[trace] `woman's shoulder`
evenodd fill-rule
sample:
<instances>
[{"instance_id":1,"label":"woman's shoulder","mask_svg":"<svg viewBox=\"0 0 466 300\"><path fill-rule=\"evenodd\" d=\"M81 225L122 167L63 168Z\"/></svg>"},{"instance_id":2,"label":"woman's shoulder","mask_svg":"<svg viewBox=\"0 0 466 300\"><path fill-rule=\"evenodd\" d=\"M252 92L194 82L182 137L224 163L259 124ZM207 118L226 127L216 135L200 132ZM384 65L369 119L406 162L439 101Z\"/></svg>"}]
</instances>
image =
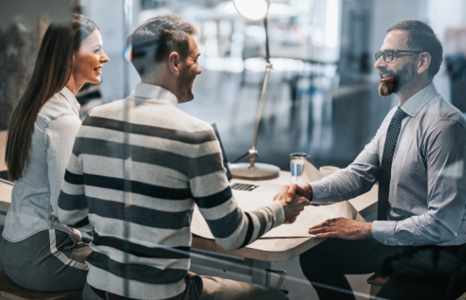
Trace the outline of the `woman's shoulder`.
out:
<instances>
[{"instance_id":1,"label":"woman's shoulder","mask_svg":"<svg viewBox=\"0 0 466 300\"><path fill-rule=\"evenodd\" d=\"M77 110L71 105L70 100L65 97L60 91L51 97L44 105L41 109L38 115L41 119L43 119L46 123L50 123L60 118L66 119L70 119L69 116L72 119L77 118L79 121L79 115ZM77 99L70 99L73 100Z\"/></svg>"}]
</instances>

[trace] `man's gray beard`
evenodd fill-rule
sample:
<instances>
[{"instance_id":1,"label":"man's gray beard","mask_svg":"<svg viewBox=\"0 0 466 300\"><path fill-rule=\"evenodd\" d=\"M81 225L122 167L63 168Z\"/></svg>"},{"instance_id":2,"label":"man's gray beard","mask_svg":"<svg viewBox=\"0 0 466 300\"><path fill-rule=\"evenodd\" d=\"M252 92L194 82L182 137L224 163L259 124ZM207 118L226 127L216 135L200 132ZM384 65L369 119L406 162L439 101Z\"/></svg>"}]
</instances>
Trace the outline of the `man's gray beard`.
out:
<instances>
[{"instance_id":1,"label":"man's gray beard","mask_svg":"<svg viewBox=\"0 0 466 300\"><path fill-rule=\"evenodd\" d=\"M402 88L408 84L414 78L415 68L415 63L416 62L412 61L396 74L390 80L386 81L380 80L379 85L379 93L382 97L386 97L394 93L398 92Z\"/></svg>"}]
</instances>

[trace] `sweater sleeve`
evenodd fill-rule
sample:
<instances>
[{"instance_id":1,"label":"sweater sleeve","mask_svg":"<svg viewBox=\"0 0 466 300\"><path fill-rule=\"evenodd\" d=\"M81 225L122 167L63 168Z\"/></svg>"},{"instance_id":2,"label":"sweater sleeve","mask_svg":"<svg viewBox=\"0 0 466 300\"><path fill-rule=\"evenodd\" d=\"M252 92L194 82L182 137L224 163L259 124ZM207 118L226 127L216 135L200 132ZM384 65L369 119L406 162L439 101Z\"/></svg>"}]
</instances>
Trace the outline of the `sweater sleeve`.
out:
<instances>
[{"instance_id":1,"label":"sweater sleeve","mask_svg":"<svg viewBox=\"0 0 466 300\"><path fill-rule=\"evenodd\" d=\"M253 211L247 212L242 211L233 195L228 181L225 175L226 171L223 165L223 160L220 145L212 129L207 124L199 130L201 130L200 139L193 149L190 160L189 173L189 180L191 192L195 201L199 208L218 244L227 250L234 250L245 246L251 243L273 228L280 225L284 222L284 213L282 205L277 201Z\"/></svg>"}]
</instances>

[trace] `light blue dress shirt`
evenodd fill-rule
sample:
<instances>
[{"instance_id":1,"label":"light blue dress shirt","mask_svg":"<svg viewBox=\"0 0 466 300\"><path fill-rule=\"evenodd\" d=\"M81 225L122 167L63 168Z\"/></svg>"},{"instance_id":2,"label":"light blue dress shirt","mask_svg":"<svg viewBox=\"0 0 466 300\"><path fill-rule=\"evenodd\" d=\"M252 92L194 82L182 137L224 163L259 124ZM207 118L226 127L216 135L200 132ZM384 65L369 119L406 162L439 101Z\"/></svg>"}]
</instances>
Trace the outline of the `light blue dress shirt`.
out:
<instances>
[{"instance_id":1,"label":"light blue dress shirt","mask_svg":"<svg viewBox=\"0 0 466 300\"><path fill-rule=\"evenodd\" d=\"M11 203L6 219L3 237L10 242L19 242L43 230L54 228L72 235L78 242L82 239L79 231L68 227L60 223L55 213L58 209L58 198L65 171L73 146L76 134L80 126L79 111L80 106L72 92L65 87L46 102L36 118L27 160L20 179L15 182L12 192Z\"/></svg>"},{"instance_id":2,"label":"light blue dress shirt","mask_svg":"<svg viewBox=\"0 0 466 300\"><path fill-rule=\"evenodd\" d=\"M372 232L374 238L385 245L458 245L466 243L466 123L465 119L461 112L441 97L431 83L406 101L400 108L409 116L403 120L392 165L389 200L388 221L373 221ZM347 200L369 191L378 180L387 130L397 106L389 112L372 140L359 155L351 165L317 182L310 183L313 191L313 199Z\"/></svg>"}]
</instances>

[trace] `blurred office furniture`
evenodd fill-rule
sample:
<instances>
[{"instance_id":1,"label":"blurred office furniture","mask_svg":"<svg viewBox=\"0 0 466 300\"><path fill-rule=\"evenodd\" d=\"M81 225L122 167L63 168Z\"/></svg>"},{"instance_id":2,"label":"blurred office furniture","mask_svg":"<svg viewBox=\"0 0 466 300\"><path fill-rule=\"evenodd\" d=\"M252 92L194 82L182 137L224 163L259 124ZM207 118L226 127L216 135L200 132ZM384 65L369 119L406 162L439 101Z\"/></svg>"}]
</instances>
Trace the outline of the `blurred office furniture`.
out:
<instances>
[{"instance_id":1,"label":"blurred office furniture","mask_svg":"<svg viewBox=\"0 0 466 300\"><path fill-rule=\"evenodd\" d=\"M373 67L370 41L371 32L372 28L371 23L373 3L369 0L358 1L342 1L341 52L341 58L339 63L339 67L343 72L342 76L346 76L355 79L362 80L366 79L364 75L371 73Z\"/></svg>"},{"instance_id":2,"label":"blurred office furniture","mask_svg":"<svg viewBox=\"0 0 466 300\"><path fill-rule=\"evenodd\" d=\"M461 53L466 53L466 27L461 27L459 28L451 28L447 30L445 36L444 49L444 53L445 55L449 55L458 53L463 52Z\"/></svg>"},{"instance_id":3,"label":"blurred office furniture","mask_svg":"<svg viewBox=\"0 0 466 300\"><path fill-rule=\"evenodd\" d=\"M367 279L367 283L371 286L370 289L370 295L373 296L377 295L377 294L381 289L385 283L386 283L389 278L389 276L380 276L374 273L372 276Z\"/></svg>"},{"instance_id":4,"label":"blurred office furniture","mask_svg":"<svg viewBox=\"0 0 466 300\"><path fill-rule=\"evenodd\" d=\"M32 61L31 61L32 47L30 31L24 24L17 22L10 25L8 29L0 33L0 122L0 130L8 127L10 116L19 98L23 94L31 69Z\"/></svg>"},{"instance_id":5,"label":"blurred office furniture","mask_svg":"<svg viewBox=\"0 0 466 300\"><path fill-rule=\"evenodd\" d=\"M40 43L50 22L49 18L44 14L39 14L34 26L28 28L23 22L13 22L4 30L0 30L0 130L5 130L8 126L11 114L17 102L22 95L26 87L35 62Z\"/></svg>"},{"instance_id":6,"label":"blurred office furniture","mask_svg":"<svg viewBox=\"0 0 466 300\"><path fill-rule=\"evenodd\" d=\"M445 57L446 68L450 82L451 94L451 103L461 111L466 113L466 57L464 53L455 53Z\"/></svg>"},{"instance_id":7,"label":"blurred office furniture","mask_svg":"<svg viewBox=\"0 0 466 300\"><path fill-rule=\"evenodd\" d=\"M465 58L466 50L466 27L460 27L458 28L452 28L448 29L445 36L444 49L445 61L447 73L450 81L451 95L451 103L461 111L466 113L466 101L465 97L466 93L466 56Z\"/></svg>"}]
</instances>

